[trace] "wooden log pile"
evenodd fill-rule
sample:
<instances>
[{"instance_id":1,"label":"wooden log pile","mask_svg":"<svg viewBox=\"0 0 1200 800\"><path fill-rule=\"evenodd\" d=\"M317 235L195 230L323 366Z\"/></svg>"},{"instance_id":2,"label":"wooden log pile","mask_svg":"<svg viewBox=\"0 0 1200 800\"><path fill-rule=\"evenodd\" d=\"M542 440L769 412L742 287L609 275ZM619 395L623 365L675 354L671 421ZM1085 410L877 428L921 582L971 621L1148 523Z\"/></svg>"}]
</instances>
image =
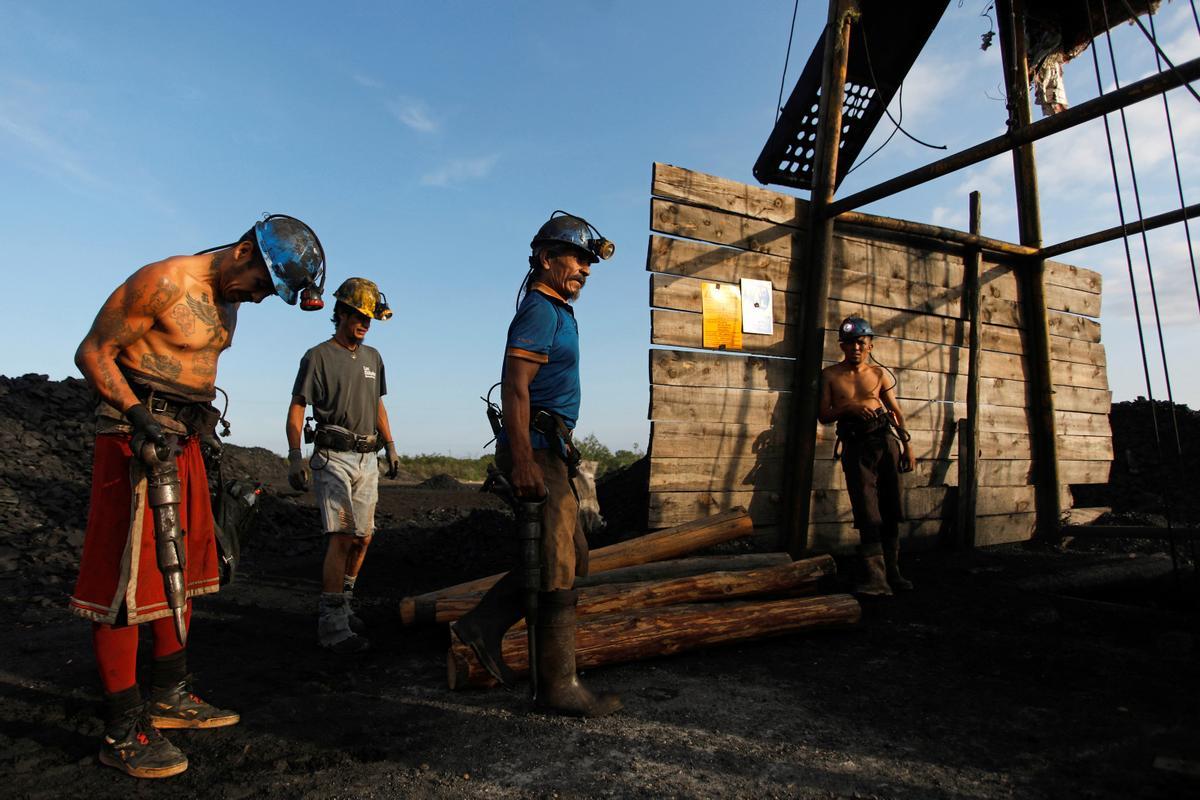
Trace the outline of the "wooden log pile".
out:
<instances>
[{"instance_id":1,"label":"wooden log pile","mask_svg":"<svg viewBox=\"0 0 1200 800\"><path fill-rule=\"evenodd\" d=\"M591 558L595 573L578 581L577 667L584 668L657 657L715 645L782 635L808 629L852 625L860 619L861 608L850 595L819 595L836 568L828 555L793 562L786 553L676 558L718 542L752 534L749 515L741 508L595 551ZM399 611L405 625L425 621L450 622L469 611L499 575L403 600ZM494 686L493 678L480 666L471 650L452 636L447 658L448 683L451 689ZM528 673L529 657L523 621L509 631L502 644L505 661L518 675Z\"/></svg>"}]
</instances>

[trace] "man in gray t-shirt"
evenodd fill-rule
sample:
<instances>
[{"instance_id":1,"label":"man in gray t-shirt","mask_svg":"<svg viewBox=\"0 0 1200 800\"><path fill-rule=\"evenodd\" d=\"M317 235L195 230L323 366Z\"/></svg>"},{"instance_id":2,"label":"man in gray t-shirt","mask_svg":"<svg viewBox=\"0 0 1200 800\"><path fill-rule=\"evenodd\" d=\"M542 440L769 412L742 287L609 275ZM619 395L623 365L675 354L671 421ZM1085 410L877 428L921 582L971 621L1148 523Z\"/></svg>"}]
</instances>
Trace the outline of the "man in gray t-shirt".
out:
<instances>
[{"instance_id":1,"label":"man in gray t-shirt","mask_svg":"<svg viewBox=\"0 0 1200 800\"><path fill-rule=\"evenodd\" d=\"M350 607L354 586L374 530L374 516L378 493L378 448L385 448L389 479L397 476L399 463L382 397L386 392L385 369L378 351L362 342L373 319L387 320L392 315L386 300L373 281L351 277L338 288L333 318L335 333L331 339L310 349L304 355L293 387L286 428L289 447L289 484L302 492L312 483L329 540L323 570L318 623L318 644L337 653L360 653L369 647L361 622ZM299 449L306 408L311 404L317 427L312 458L307 463Z\"/></svg>"}]
</instances>

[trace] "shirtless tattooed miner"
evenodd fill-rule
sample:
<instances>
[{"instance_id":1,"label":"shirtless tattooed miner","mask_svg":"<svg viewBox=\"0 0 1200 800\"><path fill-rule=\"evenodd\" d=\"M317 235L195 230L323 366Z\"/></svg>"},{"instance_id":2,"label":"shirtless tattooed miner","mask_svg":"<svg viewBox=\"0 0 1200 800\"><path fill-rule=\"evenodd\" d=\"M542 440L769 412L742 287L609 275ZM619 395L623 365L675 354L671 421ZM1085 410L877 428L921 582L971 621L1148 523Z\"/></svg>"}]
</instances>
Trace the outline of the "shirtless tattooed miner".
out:
<instances>
[{"instance_id":1,"label":"shirtless tattooed miner","mask_svg":"<svg viewBox=\"0 0 1200 800\"><path fill-rule=\"evenodd\" d=\"M92 641L106 700L106 723L99 761L138 778L162 778L186 771L188 758L158 730L212 728L237 724L239 714L212 706L193 693L188 675L186 648L193 596L216 592L220 586L218 548L200 440L216 443L212 430L219 416L212 407L219 356L232 344L240 305L277 294L288 304L318 309L324 277L324 254L312 229L292 216L272 215L255 224L239 241L198 255L171 257L142 267L117 288L105 302L75 355L76 364L99 398L89 518L77 582L69 604L72 611L92 621ZM153 640L150 696L144 702L137 681L138 625L147 624Z\"/></svg>"}]
</instances>

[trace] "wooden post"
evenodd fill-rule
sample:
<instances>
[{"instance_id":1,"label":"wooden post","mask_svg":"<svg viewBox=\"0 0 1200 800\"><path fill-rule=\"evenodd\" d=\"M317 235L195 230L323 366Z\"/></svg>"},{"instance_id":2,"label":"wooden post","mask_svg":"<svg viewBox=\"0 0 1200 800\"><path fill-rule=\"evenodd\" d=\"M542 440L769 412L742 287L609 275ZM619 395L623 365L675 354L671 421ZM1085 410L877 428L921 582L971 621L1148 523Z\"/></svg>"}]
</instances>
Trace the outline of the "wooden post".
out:
<instances>
[{"instance_id":1,"label":"wooden post","mask_svg":"<svg viewBox=\"0 0 1200 800\"><path fill-rule=\"evenodd\" d=\"M842 123L842 114L852 22L858 15L857 0L830 0L824 47L824 61L811 197L807 263L793 257L792 270L799 273L807 272L801 348L794 365L791 424L788 437L785 482L785 523L780 530L787 539L783 544L796 558L807 550L809 515L821 370L831 269L834 221L826 210L833 198Z\"/></svg>"},{"instance_id":2,"label":"wooden post","mask_svg":"<svg viewBox=\"0 0 1200 800\"><path fill-rule=\"evenodd\" d=\"M982 253L977 246L968 250L964 262L964 290L969 327L967 387L967 417L958 423L959 471L958 475L957 536L960 547L974 547L978 490L979 377L981 344L980 340L981 308L980 277ZM979 236L981 225L980 193L976 191L969 195L969 216L970 234Z\"/></svg>"},{"instance_id":3,"label":"wooden post","mask_svg":"<svg viewBox=\"0 0 1200 800\"><path fill-rule=\"evenodd\" d=\"M1049 328L1044 289L1045 259L1035 257L1019 273L1020 298L1026 327L1032 452L1036 505L1036 537L1053 540L1059 538L1061 509L1060 504L1053 390L1050 368ZM996 9L1007 92L1010 130L1023 129L1031 124L1023 0L997 0ZM1036 161L1033 143L1015 147L1013 155L1020 243L1040 248L1042 243Z\"/></svg>"}]
</instances>

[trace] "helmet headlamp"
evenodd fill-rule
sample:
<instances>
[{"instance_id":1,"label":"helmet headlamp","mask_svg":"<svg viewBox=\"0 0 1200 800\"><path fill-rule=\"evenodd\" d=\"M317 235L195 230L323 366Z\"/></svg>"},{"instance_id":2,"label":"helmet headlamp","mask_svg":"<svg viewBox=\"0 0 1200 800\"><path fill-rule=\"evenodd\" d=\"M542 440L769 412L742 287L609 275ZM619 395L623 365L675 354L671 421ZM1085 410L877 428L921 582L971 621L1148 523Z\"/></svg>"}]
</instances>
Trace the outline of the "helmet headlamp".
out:
<instances>
[{"instance_id":1,"label":"helmet headlamp","mask_svg":"<svg viewBox=\"0 0 1200 800\"><path fill-rule=\"evenodd\" d=\"M592 225L585 219L561 210L556 210L545 224L538 231L531 243L531 248L536 250L540 246L555 242L570 244L588 254L593 262L610 259L615 254L615 244L606 238Z\"/></svg>"}]
</instances>

